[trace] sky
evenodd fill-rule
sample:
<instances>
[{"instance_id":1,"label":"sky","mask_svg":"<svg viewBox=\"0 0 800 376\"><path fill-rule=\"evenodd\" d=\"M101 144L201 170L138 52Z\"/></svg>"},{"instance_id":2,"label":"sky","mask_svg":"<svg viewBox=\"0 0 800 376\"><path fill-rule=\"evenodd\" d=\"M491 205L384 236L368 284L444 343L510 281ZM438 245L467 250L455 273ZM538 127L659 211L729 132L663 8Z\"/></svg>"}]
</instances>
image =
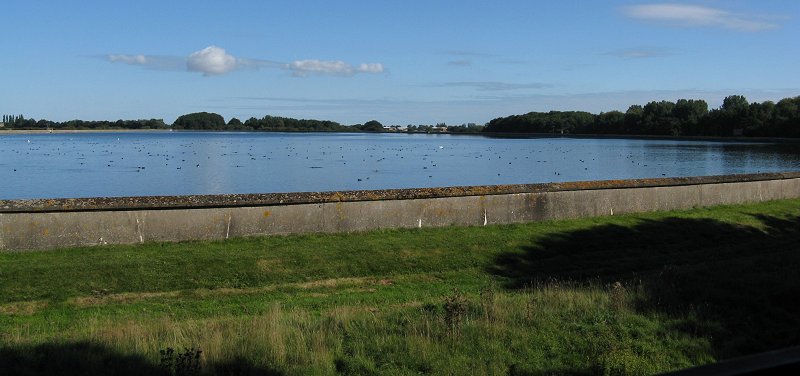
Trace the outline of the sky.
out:
<instances>
[{"instance_id":1,"label":"sky","mask_svg":"<svg viewBox=\"0 0 800 376\"><path fill-rule=\"evenodd\" d=\"M470 1L350 1L254 0L220 1L3 0L0 27L0 113L58 121L162 118L169 124L182 114L206 111L244 120L267 115L326 120L355 125L374 119L386 125L486 123L493 118L536 111L577 110L595 113L618 110L655 100L704 99L715 109L726 95L744 95L752 102L800 96L800 0L596 1Z\"/></svg>"}]
</instances>

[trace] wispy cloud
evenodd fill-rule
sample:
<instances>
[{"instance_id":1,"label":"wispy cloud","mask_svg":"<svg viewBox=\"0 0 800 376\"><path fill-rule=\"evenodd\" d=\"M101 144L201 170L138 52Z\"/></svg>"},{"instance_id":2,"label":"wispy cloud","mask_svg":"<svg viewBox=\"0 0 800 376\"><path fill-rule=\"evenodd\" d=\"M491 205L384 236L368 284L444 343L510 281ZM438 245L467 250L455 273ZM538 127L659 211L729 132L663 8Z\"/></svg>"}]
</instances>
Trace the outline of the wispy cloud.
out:
<instances>
[{"instance_id":1,"label":"wispy cloud","mask_svg":"<svg viewBox=\"0 0 800 376\"><path fill-rule=\"evenodd\" d=\"M363 63L356 66L351 65L342 61L325 61L313 60L299 60L287 64L283 67L292 72L293 75L302 77L310 75L327 75L350 76L359 73L380 73L384 72L384 66L379 63Z\"/></svg>"},{"instance_id":2,"label":"wispy cloud","mask_svg":"<svg viewBox=\"0 0 800 376\"><path fill-rule=\"evenodd\" d=\"M117 63L130 65L141 66L150 69L175 71L185 69L185 59L179 57L171 56L144 55L140 54L133 55L119 54L110 54L103 57L103 58L112 63Z\"/></svg>"},{"instance_id":3,"label":"wispy cloud","mask_svg":"<svg viewBox=\"0 0 800 376\"><path fill-rule=\"evenodd\" d=\"M472 64L472 60L468 59L461 59L463 60L458 60L448 61L448 65L454 66L458 66L462 67L471 66Z\"/></svg>"},{"instance_id":4,"label":"wispy cloud","mask_svg":"<svg viewBox=\"0 0 800 376\"><path fill-rule=\"evenodd\" d=\"M212 45L194 52L186 57L145 55L141 54L109 54L102 57L112 63L120 63L130 65L140 66L151 69L196 72L201 73L205 76L223 75L238 70L247 69L274 68L289 71L293 75L299 77L314 75L350 76L359 73L385 73L385 67L380 63L362 63L355 66L341 61L325 61L313 59L305 60L299 60L288 63L283 63L258 59L239 58L230 54L223 48Z\"/></svg>"},{"instance_id":5,"label":"wispy cloud","mask_svg":"<svg viewBox=\"0 0 800 376\"><path fill-rule=\"evenodd\" d=\"M416 97L350 98L338 96L329 98L282 97L274 96L226 97L217 102L199 107L206 109L213 108L240 118L252 116L259 117L267 113L275 115L303 118L331 119L346 124L353 124L376 118L387 124L433 124L440 122L459 124L466 122L484 123L496 117L538 111L544 112L554 110L569 111L576 110L596 113L614 110L624 111L632 104L645 104L651 101L665 100L674 101L680 98L706 100L711 108L719 106L725 97L732 94L741 94L751 101L775 100L796 95L796 89L791 88L770 90L742 89L707 90L690 88L678 90L631 90L573 93L484 92L480 95L438 100L427 100Z\"/></svg>"},{"instance_id":6,"label":"wispy cloud","mask_svg":"<svg viewBox=\"0 0 800 376\"><path fill-rule=\"evenodd\" d=\"M464 81L462 82L446 82L427 85L429 87L464 87L473 88L480 91L507 91L511 90L534 89L550 88L554 85L546 83L509 83L490 81Z\"/></svg>"},{"instance_id":7,"label":"wispy cloud","mask_svg":"<svg viewBox=\"0 0 800 376\"><path fill-rule=\"evenodd\" d=\"M448 66L459 67L469 67L473 65L474 60L486 59L490 59L497 58L499 55L488 53L472 51L460 50L447 50L439 52L442 54L447 55L455 58L446 62Z\"/></svg>"},{"instance_id":8,"label":"wispy cloud","mask_svg":"<svg viewBox=\"0 0 800 376\"><path fill-rule=\"evenodd\" d=\"M621 49L610 51L603 54L606 55L629 59L654 58L675 55L675 52L669 49L650 47L640 47L638 48Z\"/></svg>"},{"instance_id":9,"label":"wispy cloud","mask_svg":"<svg viewBox=\"0 0 800 376\"><path fill-rule=\"evenodd\" d=\"M764 16L749 14L739 14L721 9L694 5L667 3L657 4L634 5L622 8L622 13L629 17L649 22L661 23L672 26L687 27L697 26L710 27L721 27L735 30L751 32L777 28L778 24L774 23Z\"/></svg>"},{"instance_id":10,"label":"wispy cloud","mask_svg":"<svg viewBox=\"0 0 800 376\"><path fill-rule=\"evenodd\" d=\"M498 55L489 53L479 52L474 51L456 50L445 50L447 51L442 51L442 53L453 56L469 57L480 58L489 58L498 57Z\"/></svg>"},{"instance_id":11,"label":"wispy cloud","mask_svg":"<svg viewBox=\"0 0 800 376\"><path fill-rule=\"evenodd\" d=\"M149 60L147 56L139 54L140 55L127 55L113 54L108 56L109 61L114 62L119 62L132 65L146 65Z\"/></svg>"}]
</instances>

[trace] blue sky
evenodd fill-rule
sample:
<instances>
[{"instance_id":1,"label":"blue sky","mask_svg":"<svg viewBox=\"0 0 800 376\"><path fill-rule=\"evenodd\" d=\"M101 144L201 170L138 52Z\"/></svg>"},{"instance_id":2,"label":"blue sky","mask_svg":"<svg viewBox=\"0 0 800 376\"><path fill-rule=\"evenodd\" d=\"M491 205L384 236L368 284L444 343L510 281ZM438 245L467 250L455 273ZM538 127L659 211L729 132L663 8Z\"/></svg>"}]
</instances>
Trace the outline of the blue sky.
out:
<instances>
[{"instance_id":1,"label":"blue sky","mask_svg":"<svg viewBox=\"0 0 800 376\"><path fill-rule=\"evenodd\" d=\"M0 113L62 121L71 119L100 120L162 118L169 123L183 113L208 111L242 119L267 115L322 119L354 124L376 119L385 124L484 123L496 117L535 111L564 110L611 111L654 100L705 99L713 109L729 94L743 94L751 101L773 100L800 95L800 0L711 0L668 2L638 1L225 1L77 1L3 0L0 37L0 83Z\"/></svg>"}]
</instances>

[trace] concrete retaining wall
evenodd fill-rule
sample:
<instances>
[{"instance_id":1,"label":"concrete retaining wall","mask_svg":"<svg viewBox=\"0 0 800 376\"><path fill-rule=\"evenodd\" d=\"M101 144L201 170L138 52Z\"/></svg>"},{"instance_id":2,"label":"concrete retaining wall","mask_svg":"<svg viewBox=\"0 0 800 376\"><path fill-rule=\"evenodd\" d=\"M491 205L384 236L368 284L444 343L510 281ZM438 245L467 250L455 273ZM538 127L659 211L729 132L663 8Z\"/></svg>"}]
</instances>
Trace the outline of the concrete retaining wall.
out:
<instances>
[{"instance_id":1,"label":"concrete retaining wall","mask_svg":"<svg viewBox=\"0 0 800 376\"><path fill-rule=\"evenodd\" d=\"M476 226L666 210L800 197L800 172L678 178L556 183L543 184L364 191L243 195L180 196L33 200L0 200L0 250L28 250L90 245L138 243L152 241L177 241L197 239L221 239L244 236L317 232L348 232L384 228L407 228L457 225Z\"/></svg>"}]
</instances>

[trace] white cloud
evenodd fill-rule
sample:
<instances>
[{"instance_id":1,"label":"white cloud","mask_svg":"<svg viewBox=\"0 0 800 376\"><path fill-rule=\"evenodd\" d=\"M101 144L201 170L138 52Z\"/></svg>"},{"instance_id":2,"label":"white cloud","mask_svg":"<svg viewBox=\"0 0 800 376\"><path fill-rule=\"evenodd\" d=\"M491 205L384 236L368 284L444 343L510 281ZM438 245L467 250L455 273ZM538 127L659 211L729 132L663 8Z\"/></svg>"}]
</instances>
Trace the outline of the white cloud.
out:
<instances>
[{"instance_id":1,"label":"white cloud","mask_svg":"<svg viewBox=\"0 0 800 376\"><path fill-rule=\"evenodd\" d=\"M189 55L186 61L187 70L195 72L200 72L206 75L218 75L230 72L236 69L240 66L238 59L231 55L226 53L224 49L212 45Z\"/></svg>"},{"instance_id":2,"label":"white cloud","mask_svg":"<svg viewBox=\"0 0 800 376\"><path fill-rule=\"evenodd\" d=\"M288 70L295 76L302 77L310 75L323 75L350 76L360 73L385 73L385 66L380 63L362 63L356 66L338 60L334 61L325 61L313 59L299 60L289 63L282 63L268 60L239 58L227 53L225 49L212 45L192 53L188 57L167 56L115 54L104 55L100 57L110 62L141 66L152 69L179 71L199 72L205 76L220 75L242 69L272 68Z\"/></svg>"},{"instance_id":3,"label":"white cloud","mask_svg":"<svg viewBox=\"0 0 800 376\"><path fill-rule=\"evenodd\" d=\"M382 64L378 63L363 63L356 67L341 61L324 61L313 59L307 60L298 60L285 65L285 68L291 71L293 75L303 77L311 74L324 75L350 76L357 73L380 73L384 72L384 68Z\"/></svg>"},{"instance_id":4,"label":"white cloud","mask_svg":"<svg viewBox=\"0 0 800 376\"><path fill-rule=\"evenodd\" d=\"M623 13L632 18L648 21L663 23L675 26L707 26L720 27L742 31L758 31L776 28L778 24L766 20L763 16L736 14L725 10L703 6L680 4L665 3L661 4L636 5L623 8Z\"/></svg>"},{"instance_id":5,"label":"white cloud","mask_svg":"<svg viewBox=\"0 0 800 376\"><path fill-rule=\"evenodd\" d=\"M361 73L380 73L384 72L384 68L382 64L380 63L361 63L356 70L356 72Z\"/></svg>"}]
</instances>

